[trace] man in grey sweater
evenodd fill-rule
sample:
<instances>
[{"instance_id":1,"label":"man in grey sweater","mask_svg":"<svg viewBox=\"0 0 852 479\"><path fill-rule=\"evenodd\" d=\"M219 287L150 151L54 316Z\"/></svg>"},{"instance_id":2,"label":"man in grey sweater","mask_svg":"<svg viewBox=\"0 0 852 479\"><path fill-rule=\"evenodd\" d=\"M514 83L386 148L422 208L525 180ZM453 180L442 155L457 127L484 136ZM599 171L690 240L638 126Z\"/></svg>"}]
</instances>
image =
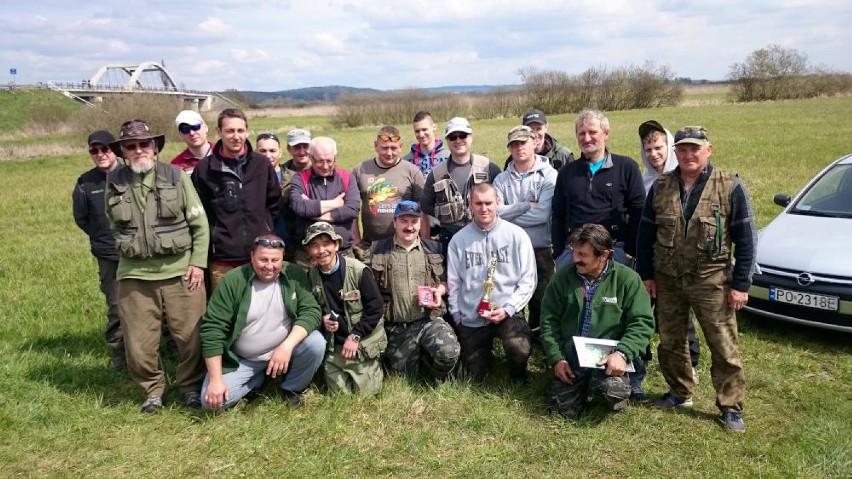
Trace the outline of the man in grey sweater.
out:
<instances>
[{"instance_id":1,"label":"man in grey sweater","mask_svg":"<svg viewBox=\"0 0 852 479\"><path fill-rule=\"evenodd\" d=\"M530 354L530 329L525 319L523 310L532 296L536 285L535 257L531 241L522 228L497 217L496 211L500 203L494 186L484 183L473 187L470 199L470 208L474 220L454 235L449 244L448 255L448 294L449 310L458 328L458 338L461 346L464 369L468 376L476 380L483 380L493 359L492 348L494 336L500 337L505 351L511 379L522 381L526 379L526 367Z\"/></svg>"},{"instance_id":2,"label":"man in grey sweater","mask_svg":"<svg viewBox=\"0 0 852 479\"><path fill-rule=\"evenodd\" d=\"M557 171L551 165L547 158L535 153L535 139L532 129L527 126L516 126L510 130L507 136L507 147L511 154L507 168L496 177L493 183L497 191L499 202L497 213L499 217L523 228L531 240L534 249L537 277L537 284L532 298L529 304L529 323L533 332L537 334L542 300L545 291L554 273L554 263L550 227L551 208L557 175Z\"/></svg>"}]
</instances>

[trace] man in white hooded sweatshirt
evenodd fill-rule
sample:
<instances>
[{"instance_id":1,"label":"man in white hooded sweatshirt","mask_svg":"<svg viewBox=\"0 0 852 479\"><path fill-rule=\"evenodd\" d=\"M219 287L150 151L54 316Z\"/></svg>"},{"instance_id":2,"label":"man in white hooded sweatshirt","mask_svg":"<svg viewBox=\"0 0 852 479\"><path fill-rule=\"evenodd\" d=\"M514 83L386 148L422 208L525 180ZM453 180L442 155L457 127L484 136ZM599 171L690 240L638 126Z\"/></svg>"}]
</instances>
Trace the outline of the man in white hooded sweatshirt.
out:
<instances>
[{"instance_id":1,"label":"man in white hooded sweatshirt","mask_svg":"<svg viewBox=\"0 0 852 479\"><path fill-rule=\"evenodd\" d=\"M641 124L638 129L640 141L640 156L645 169L642 179L646 194L660 175L675 169L678 164L674 149L674 140L672 134L658 122L654 120L648 120ZM646 371L644 362L651 359L650 348L646 354L636 358L633 363L637 373L630 375L631 385L631 398L645 402L647 398L641 387ZM700 346L696 337L693 320L690 315L688 319L689 325L689 332L688 336L691 361L696 385L698 381L694 369L698 364L700 352Z\"/></svg>"}]
</instances>

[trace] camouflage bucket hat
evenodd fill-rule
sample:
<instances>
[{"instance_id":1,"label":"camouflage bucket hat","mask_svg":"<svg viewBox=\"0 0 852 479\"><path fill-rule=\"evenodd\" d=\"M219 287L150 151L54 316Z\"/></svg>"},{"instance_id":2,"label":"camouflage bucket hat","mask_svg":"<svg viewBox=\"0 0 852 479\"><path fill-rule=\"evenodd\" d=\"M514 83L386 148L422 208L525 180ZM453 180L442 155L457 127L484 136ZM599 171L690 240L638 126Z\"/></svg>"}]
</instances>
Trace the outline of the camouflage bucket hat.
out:
<instances>
[{"instance_id":1,"label":"camouflage bucket hat","mask_svg":"<svg viewBox=\"0 0 852 479\"><path fill-rule=\"evenodd\" d=\"M301 245L307 245L315 238L322 235L327 235L334 241L341 243L343 238L337 233L332 225L324 221L320 221L313 224L307 228L305 237Z\"/></svg>"}]
</instances>

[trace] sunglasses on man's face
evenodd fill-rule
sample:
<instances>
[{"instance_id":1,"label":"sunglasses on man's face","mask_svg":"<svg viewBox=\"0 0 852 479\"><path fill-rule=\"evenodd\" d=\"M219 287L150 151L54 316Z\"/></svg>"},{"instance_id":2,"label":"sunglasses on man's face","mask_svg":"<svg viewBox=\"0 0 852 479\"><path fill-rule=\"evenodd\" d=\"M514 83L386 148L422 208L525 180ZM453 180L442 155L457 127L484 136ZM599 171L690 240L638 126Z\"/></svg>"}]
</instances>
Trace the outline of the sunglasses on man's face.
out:
<instances>
[{"instance_id":1,"label":"sunglasses on man's face","mask_svg":"<svg viewBox=\"0 0 852 479\"><path fill-rule=\"evenodd\" d=\"M401 138L399 135L394 135L380 134L376 137L381 141L388 142L399 142Z\"/></svg>"},{"instance_id":2,"label":"sunglasses on man's face","mask_svg":"<svg viewBox=\"0 0 852 479\"><path fill-rule=\"evenodd\" d=\"M447 136L446 138L451 142L460 139L464 140L468 138L469 134L467 133L461 132L463 133L453 133Z\"/></svg>"},{"instance_id":3,"label":"sunglasses on man's face","mask_svg":"<svg viewBox=\"0 0 852 479\"><path fill-rule=\"evenodd\" d=\"M192 125L184 124L180 124L182 125L179 125L178 129L181 134L188 134L192 131L198 131L202 128L202 124Z\"/></svg>"},{"instance_id":4,"label":"sunglasses on man's face","mask_svg":"<svg viewBox=\"0 0 852 479\"><path fill-rule=\"evenodd\" d=\"M135 151L138 149L146 149L152 146L152 140L143 140L135 143L122 143L122 149L129 151Z\"/></svg>"},{"instance_id":5,"label":"sunglasses on man's face","mask_svg":"<svg viewBox=\"0 0 852 479\"><path fill-rule=\"evenodd\" d=\"M268 248L280 249L284 249L285 245L283 241L279 240L275 240L262 238L257 238L253 241L255 246L260 246Z\"/></svg>"},{"instance_id":6,"label":"sunglasses on man's face","mask_svg":"<svg viewBox=\"0 0 852 479\"><path fill-rule=\"evenodd\" d=\"M677 132L674 139L675 143L687 138L695 139L700 140L708 140L705 129L700 127L692 128L688 127Z\"/></svg>"},{"instance_id":7,"label":"sunglasses on man's face","mask_svg":"<svg viewBox=\"0 0 852 479\"><path fill-rule=\"evenodd\" d=\"M107 154L111 151L109 147L107 146L91 146L88 151L92 155L103 154Z\"/></svg>"}]
</instances>

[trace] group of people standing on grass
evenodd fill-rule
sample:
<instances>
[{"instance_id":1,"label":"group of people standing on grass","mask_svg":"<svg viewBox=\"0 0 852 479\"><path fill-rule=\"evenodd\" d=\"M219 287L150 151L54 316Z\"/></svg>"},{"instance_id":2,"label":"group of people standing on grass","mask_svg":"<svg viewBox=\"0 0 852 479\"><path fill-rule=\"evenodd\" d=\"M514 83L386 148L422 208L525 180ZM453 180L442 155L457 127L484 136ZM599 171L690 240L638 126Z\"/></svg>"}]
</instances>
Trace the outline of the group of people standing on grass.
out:
<instances>
[{"instance_id":1,"label":"group of people standing on grass","mask_svg":"<svg viewBox=\"0 0 852 479\"><path fill-rule=\"evenodd\" d=\"M698 320L712 355L711 374L724 427L743 432L744 375L737 345L736 312L746 303L755 253L755 226L747 193L735 174L717 170L708 162L713 150L705 128L685 126L673 135L653 119L639 126L640 154L646 171L643 176L636 161L609 151L610 120L599 110L583 110L574 122L579 158L550 134L545 114L533 108L507 134L508 157L503 167L473 151L474 129L465 117L447 120L442 139L432 115L421 111L413 117L414 144L404 153L401 133L394 125L380 128L373 143L377 155L348 170L337 166L337 142L300 128L289 131L284 142L272 131L257 135L254 145L248 140L249 121L241 110L225 109L217 117L218 143L209 141L207 122L195 110L180 111L174 123L187 148L168 163L158 161L166 138L135 118L121 125L117 139L104 130L90 134L87 146L95 167L80 177L73 194L75 220L90 238L108 308L106 339L113 351L113 367L127 370L146 395L141 411L152 414L162 408L166 382L158 352L164 331L172 338L178 362L175 383L187 406L219 410L257 395L269 379L279 379L281 396L295 407L320 368L329 391L376 395L387 372L423 377L432 382L458 376L481 382L494 365L493 340L500 337L510 380L526 385L532 345L540 343L553 376L548 398L552 410L572 419L580 416L593 396L602 396L614 411L622 410L629 400L649 402L642 388L653 332L659 330L658 359L669 391L654 403L668 409L692 405L698 350L692 315ZM585 340L601 340L597 354L575 348Z\"/></svg>"}]
</instances>

